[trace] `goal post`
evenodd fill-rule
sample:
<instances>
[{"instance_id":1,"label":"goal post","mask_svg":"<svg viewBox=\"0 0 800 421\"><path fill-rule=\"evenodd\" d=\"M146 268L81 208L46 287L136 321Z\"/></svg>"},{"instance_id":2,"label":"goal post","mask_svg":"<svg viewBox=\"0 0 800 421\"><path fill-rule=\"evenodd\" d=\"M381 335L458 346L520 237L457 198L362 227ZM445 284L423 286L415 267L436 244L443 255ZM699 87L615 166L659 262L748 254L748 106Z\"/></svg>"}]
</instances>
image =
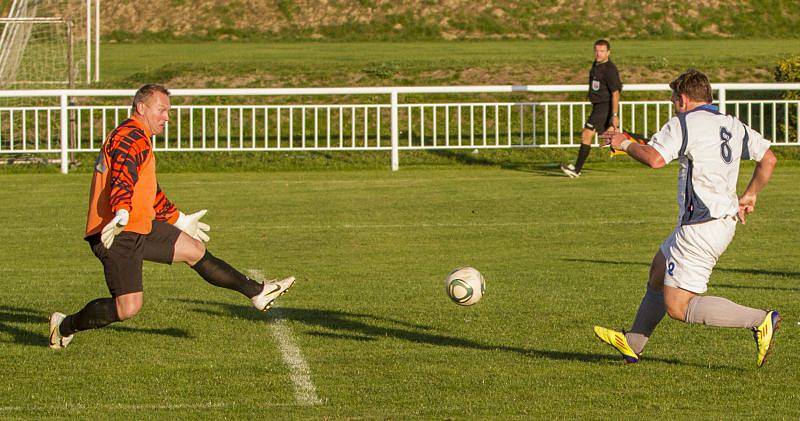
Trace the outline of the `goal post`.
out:
<instances>
[{"instance_id":1,"label":"goal post","mask_svg":"<svg viewBox=\"0 0 800 421\"><path fill-rule=\"evenodd\" d=\"M0 86L9 87L17 86L31 88L40 85L47 87L74 84L82 87L100 81L100 0L0 0L0 66ZM69 64L64 60L71 48Z\"/></svg>"},{"instance_id":2,"label":"goal post","mask_svg":"<svg viewBox=\"0 0 800 421\"><path fill-rule=\"evenodd\" d=\"M74 38L72 22L60 17L15 17L13 18L0 18L0 25L3 29L0 33L0 86L26 85L57 85L74 86L76 74L74 63Z\"/></svg>"}]
</instances>

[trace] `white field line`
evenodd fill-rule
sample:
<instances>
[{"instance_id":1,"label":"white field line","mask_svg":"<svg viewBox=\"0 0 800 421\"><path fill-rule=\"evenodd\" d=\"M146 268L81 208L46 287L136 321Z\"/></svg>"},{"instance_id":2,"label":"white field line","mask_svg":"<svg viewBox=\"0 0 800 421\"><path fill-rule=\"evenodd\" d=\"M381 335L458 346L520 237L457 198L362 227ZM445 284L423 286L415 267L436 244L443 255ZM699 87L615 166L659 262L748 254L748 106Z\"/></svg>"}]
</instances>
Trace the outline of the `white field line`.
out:
<instances>
[{"instance_id":1,"label":"white field line","mask_svg":"<svg viewBox=\"0 0 800 421\"><path fill-rule=\"evenodd\" d=\"M318 405L322 403L316 392L316 389L311 379L311 375L309 367L303 357L299 348L295 343L292 337L291 329L281 316L279 307L273 307L270 311L275 313L274 317L270 318L271 322L273 335L279 346L284 361L290 370L290 377L293 383L295 391L295 397L298 404L303 405ZM262 272L258 270L251 269L247 272L252 278L263 282L265 278Z\"/></svg>"}]
</instances>

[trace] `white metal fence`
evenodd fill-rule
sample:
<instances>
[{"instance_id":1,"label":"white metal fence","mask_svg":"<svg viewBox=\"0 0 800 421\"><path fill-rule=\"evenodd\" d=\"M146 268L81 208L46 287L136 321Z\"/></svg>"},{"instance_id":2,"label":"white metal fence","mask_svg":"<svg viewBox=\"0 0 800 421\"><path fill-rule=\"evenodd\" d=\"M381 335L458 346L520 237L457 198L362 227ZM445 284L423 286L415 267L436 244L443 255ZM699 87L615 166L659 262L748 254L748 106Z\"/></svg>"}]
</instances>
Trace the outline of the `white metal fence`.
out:
<instances>
[{"instance_id":1,"label":"white metal fence","mask_svg":"<svg viewBox=\"0 0 800 421\"><path fill-rule=\"evenodd\" d=\"M162 151L284 151L391 150L393 170L399 169L399 150L429 149L544 147L571 147L580 144L579 133L591 110L591 104L579 101L428 102L422 103L400 103L400 95L426 94L427 98L455 94L506 94L533 93L549 95L586 91L583 85L553 85L545 86L412 87L291 89L233 89L173 90L173 97L210 101L221 97L233 102L238 97L249 97L251 104L175 105L163 135L154 138L155 149ZM60 154L62 172L68 172L68 153L97 151L106 134L129 115L129 105L93 105L111 97L128 100L134 94L133 90L40 90L36 91L0 91L0 98L16 98L13 106L0 106L0 154ZM779 99L775 92L800 89L800 84L716 84L717 102L722 111L738 117L778 145L800 145L800 101ZM666 100L668 85L626 85L625 92L645 91L656 100L621 101L620 120L622 128L648 136L658 130L673 114L672 103ZM387 103L335 103L339 97L387 95ZM281 96L302 96L311 100L300 104L275 104L274 99ZM58 99L58 105L36 106L18 105L44 98ZM726 100L730 91L745 91L751 99ZM70 98L81 98L80 105L70 105Z\"/></svg>"}]
</instances>

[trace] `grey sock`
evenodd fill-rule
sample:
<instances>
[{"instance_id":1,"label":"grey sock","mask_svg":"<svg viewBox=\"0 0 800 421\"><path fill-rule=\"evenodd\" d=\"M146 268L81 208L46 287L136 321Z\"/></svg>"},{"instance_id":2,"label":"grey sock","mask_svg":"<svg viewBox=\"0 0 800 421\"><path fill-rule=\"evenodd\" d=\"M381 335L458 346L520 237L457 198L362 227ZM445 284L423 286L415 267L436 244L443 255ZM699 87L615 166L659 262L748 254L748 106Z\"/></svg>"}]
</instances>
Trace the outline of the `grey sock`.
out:
<instances>
[{"instance_id":1,"label":"grey sock","mask_svg":"<svg viewBox=\"0 0 800 421\"><path fill-rule=\"evenodd\" d=\"M626 332L625 336L628 343L637 354L641 353L655 328L662 319L666 313L666 306L665 308L663 293L653 289L648 285L647 290L641 302L632 326L629 332Z\"/></svg>"},{"instance_id":2,"label":"grey sock","mask_svg":"<svg viewBox=\"0 0 800 421\"><path fill-rule=\"evenodd\" d=\"M709 296L696 296L690 300L687 310L686 319L686 323L694 323L722 327L727 327L750 328L757 326L765 319L767 312L763 310L755 309L743 306L721 297Z\"/></svg>"}]
</instances>

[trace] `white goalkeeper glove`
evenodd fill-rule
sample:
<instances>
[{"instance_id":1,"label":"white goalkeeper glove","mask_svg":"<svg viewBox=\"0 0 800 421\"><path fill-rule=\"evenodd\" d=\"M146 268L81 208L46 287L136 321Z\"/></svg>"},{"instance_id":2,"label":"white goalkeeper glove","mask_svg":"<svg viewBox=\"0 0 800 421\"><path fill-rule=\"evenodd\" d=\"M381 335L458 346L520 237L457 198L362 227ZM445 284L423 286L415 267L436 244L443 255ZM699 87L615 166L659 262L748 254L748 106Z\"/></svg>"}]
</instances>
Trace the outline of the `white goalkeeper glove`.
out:
<instances>
[{"instance_id":1,"label":"white goalkeeper glove","mask_svg":"<svg viewBox=\"0 0 800 421\"><path fill-rule=\"evenodd\" d=\"M186 215L180 211L178 219L173 225L193 238L203 242L208 242L210 239L206 232L210 231L210 226L200 221L200 219L208 212L205 209L189 215Z\"/></svg>"},{"instance_id":2,"label":"white goalkeeper glove","mask_svg":"<svg viewBox=\"0 0 800 421\"><path fill-rule=\"evenodd\" d=\"M101 240L104 246L108 249L111 247L116 236L123 231L129 220L129 213L126 209L121 209L116 212L116 216L101 230Z\"/></svg>"}]
</instances>

